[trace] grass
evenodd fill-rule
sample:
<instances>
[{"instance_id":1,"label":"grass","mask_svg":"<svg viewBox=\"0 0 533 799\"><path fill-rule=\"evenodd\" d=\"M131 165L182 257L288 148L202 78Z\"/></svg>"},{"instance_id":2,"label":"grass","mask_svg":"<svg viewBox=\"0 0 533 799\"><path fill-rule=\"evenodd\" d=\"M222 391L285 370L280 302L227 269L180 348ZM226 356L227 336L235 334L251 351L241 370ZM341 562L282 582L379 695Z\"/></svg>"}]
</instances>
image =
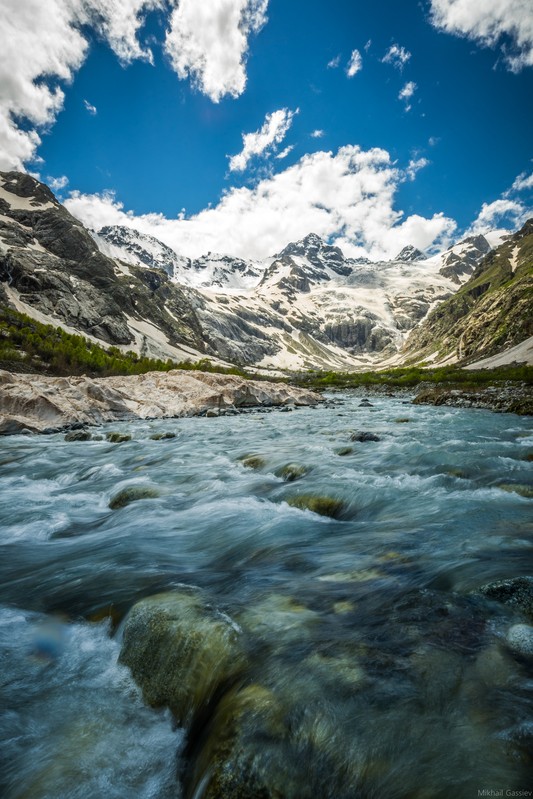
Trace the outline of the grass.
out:
<instances>
[{"instance_id":1,"label":"grass","mask_svg":"<svg viewBox=\"0 0 533 799\"><path fill-rule=\"evenodd\" d=\"M246 373L236 367L226 368L216 366L206 359L193 363L188 361L180 362L142 357L131 351L124 352L113 346L107 348L89 341L81 335L69 334L60 328L38 322L26 315L6 307L0 307L0 368L10 371L38 373L60 376L82 374L92 376L131 375L141 374L151 371L167 371L175 369L206 371L247 377Z\"/></svg>"},{"instance_id":2,"label":"grass","mask_svg":"<svg viewBox=\"0 0 533 799\"><path fill-rule=\"evenodd\" d=\"M322 390L334 388L345 389L369 386L402 387L413 388L422 383L432 383L436 385L459 385L472 388L504 382L518 382L533 385L533 366L514 366L510 365L494 369L474 370L464 370L457 367L441 367L425 369L418 367L407 367L386 370L354 373L350 372L313 371L293 375L290 381L301 386L318 390Z\"/></svg>"}]
</instances>

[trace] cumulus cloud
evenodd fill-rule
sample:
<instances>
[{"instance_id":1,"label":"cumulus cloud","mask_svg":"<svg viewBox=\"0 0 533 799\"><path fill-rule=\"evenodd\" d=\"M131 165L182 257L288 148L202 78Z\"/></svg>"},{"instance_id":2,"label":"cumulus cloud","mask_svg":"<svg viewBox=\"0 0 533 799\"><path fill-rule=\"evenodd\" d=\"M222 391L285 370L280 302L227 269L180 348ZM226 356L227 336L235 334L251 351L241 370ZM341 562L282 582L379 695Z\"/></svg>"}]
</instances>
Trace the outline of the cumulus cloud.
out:
<instances>
[{"instance_id":1,"label":"cumulus cloud","mask_svg":"<svg viewBox=\"0 0 533 799\"><path fill-rule=\"evenodd\" d=\"M244 171L252 158L270 152L282 142L292 123L294 116L299 110L294 111L284 108L267 115L261 128L255 132L243 134L243 150L238 154L230 157L229 167L230 171Z\"/></svg>"},{"instance_id":2,"label":"cumulus cloud","mask_svg":"<svg viewBox=\"0 0 533 799\"><path fill-rule=\"evenodd\" d=\"M97 113L97 108L93 105L87 100L85 99L83 102L86 109L91 115L96 115Z\"/></svg>"},{"instance_id":3,"label":"cumulus cloud","mask_svg":"<svg viewBox=\"0 0 533 799\"><path fill-rule=\"evenodd\" d=\"M225 95L238 96L244 89L246 81L245 65L249 36L265 25L268 0L173 0L172 5L166 0L25 0L2 0L2 22L0 39L0 169L20 169L34 158L42 133L52 125L64 102L63 86L71 81L87 56L91 31L106 41L124 65L138 59L153 62L152 50L138 40L148 12L159 10L170 15L165 47L172 65L180 78L190 77L197 86L216 102ZM91 113L94 106L86 102L86 109Z\"/></svg>"},{"instance_id":4,"label":"cumulus cloud","mask_svg":"<svg viewBox=\"0 0 533 799\"><path fill-rule=\"evenodd\" d=\"M496 47L500 42L505 61L510 69L517 72L527 66L533 66L533 6L529 0L483 0L477 3L470 0L431 0L430 20L434 26L448 33L466 37L478 42L483 46ZM511 40L513 46L509 47L506 37Z\"/></svg>"},{"instance_id":5,"label":"cumulus cloud","mask_svg":"<svg viewBox=\"0 0 533 799\"><path fill-rule=\"evenodd\" d=\"M313 138L323 138L325 134L325 131L321 129L317 129L313 131L312 131L310 135Z\"/></svg>"},{"instance_id":6,"label":"cumulus cloud","mask_svg":"<svg viewBox=\"0 0 533 799\"><path fill-rule=\"evenodd\" d=\"M468 232L472 234L486 233L499 228L514 229L526 221L529 214L524 205L518 201L505 198L501 198L491 203L483 203L481 211Z\"/></svg>"},{"instance_id":7,"label":"cumulus cloud","mask_svg":"<svg viewBox=\"0 0 533 799\"><path fill-rule=\"evenodd\" d=\"M362 58L361 54L358 49L353 50L349 61L346 67L346 75L350 78L356 75L362 68Z\"/></svg>"},{"instance_id":8,"label":"cumulus cloud","mask_svg":"<svg viewBox=\"0 0 533 799\"><path fill-rule=\"evenodd\" d=\"M125 210L112 194L98 195L73 194L66 204L70 211L90 227L97 229L106 224L122 224L157 237L181 254L195 258L209 250L250 258L262 258L277 252L289 242L300 239L311 231L337 242L350 256L367 255L373 258L392 257L409 242L424 250L439 241L447 241L455 228L455 222L439 213L428 219L416 214L408 217L394 207L395 195L401 183L408 179L407 173L393 164L387 151L377 148L366 151L357 146L349 145L339 149L337 153L322 151L307 155L283 171L262 180L254 187L230 188L217 204L193 216L168 219L160 214L136 215Z\"/></svg>"},{"instance_id":9,"label":"cumulus cloud","mask_svg":"<svg viewBox=\"0 0 533 799\"><path fill-rule=\"evenodd\" d=\"M513 182L510 188L505 191L498 199L490 203L484 203L480 212L468 231L469 234L486 233L496 229L514 230L524 224L527 219L533 216L533 197L529 196L529 201L518 195L524 192L529 193L533 188L533 174L529 175L525 172L519 175Z\"/></svg>"},{"instance_id":10,"label":"cumulus cloud","mask_svg":"<svg viewBox=\"0 0 533 799\"><path fill-rule=\"evenodd\" d=\"M268 0L182 0L178 0L170 19L170 28L166 36L165 48L174 69L182 80L189 77L200 90L216 102L226 95L237 97L243 93L246 82L245 62L248 50L248 42L250 35L259 31L267 21Z\"/></svg>"},{"instance_id":11,"label":"cumulus cloud","mask_svg":"<svg viewBox=\"0 0 533 799\"><path fill-rule=\"evenodd\" d=\"M410 59L412 55L407 49L394 43L387 51L382 59L382 62L393 66L401 71L405 65Z\"/></svg>"}]
</instances>

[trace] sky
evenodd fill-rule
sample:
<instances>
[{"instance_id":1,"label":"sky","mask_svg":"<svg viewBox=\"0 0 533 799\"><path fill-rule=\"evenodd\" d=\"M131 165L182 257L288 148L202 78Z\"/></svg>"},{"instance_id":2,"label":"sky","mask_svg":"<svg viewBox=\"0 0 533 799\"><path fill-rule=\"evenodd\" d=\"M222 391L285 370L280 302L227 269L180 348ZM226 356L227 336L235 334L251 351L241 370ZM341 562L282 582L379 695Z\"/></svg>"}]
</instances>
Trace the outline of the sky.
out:
<instances>
[{"instance_id":1,"label":"sky","mask_svg":"<svg viewBox=\"0 0 533 799\"><path fill-rule=\"evenodd\" d=\"M467 235L503 227L515 230L533 211L533 2L527 0L379 0L373 4L356 0L107 0L3 0L0 9L0 169L26 170L49 184L73 214L95 230L106 224L124 224L159 238L179 253L193 258L210 251L261 260L311 232L341 246L346 255L391 258L409 243L432 253Z\"/></svg>"}]
</instances>

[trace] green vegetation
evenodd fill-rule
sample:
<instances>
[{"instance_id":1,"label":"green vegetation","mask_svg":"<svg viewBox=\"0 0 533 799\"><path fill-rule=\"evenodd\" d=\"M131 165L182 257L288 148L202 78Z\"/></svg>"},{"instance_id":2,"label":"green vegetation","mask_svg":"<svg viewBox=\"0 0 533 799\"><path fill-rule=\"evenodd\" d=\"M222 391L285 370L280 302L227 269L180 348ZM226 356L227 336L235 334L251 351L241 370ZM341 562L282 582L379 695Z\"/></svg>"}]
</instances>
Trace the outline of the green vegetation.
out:
<instances>
[{"instance_id":1,"label":"green vegetation","mask_svg":"<svg viewBox=\"0 0 533 799\"><path fill-rule=\"evenodd\" d=\"M533 366L514 366L510 365L495 369L475 370L465 370L455 366L432 368L408 367L377 371L353 373L349 372L311 371L293 375L290 382L315 390L356 388L362 386L414 387L422 383L429 383L443 385L459 385L465 388L484 386L507 381L533 384Z\"/></svg>"},{"instance_id":2,"label":"green vegetation","mask_svg":"<svg viewBox=\"0 0 533 799\"><path fill-rule=\"evenodd\" d=\"M26 315L4 306L0 308L0 368L10 371L65 375L86 374L90 376L129 375L142 374L151 371L168 371L174 369L195 370L247 376L241 369L216 367L207 358L195 363L166 361L139 356L132 351L124 352L113 346L107 348L91 342L82 336L68 333L57 327L40 323Z\"/></svg>"}]
</instances>

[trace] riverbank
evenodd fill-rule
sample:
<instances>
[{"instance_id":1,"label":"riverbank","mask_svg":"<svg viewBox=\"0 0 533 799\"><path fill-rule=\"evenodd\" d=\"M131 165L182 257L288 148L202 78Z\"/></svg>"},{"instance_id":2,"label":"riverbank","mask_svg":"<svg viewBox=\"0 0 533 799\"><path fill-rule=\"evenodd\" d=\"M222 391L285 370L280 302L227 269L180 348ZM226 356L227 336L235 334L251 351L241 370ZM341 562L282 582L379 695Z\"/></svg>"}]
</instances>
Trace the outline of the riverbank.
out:
<instances>
[{"instance_id":1,"label":"riverbank","mask_svg":"<svg viewBox=\"0 0 533 799\"><path fill-rule=\"evenodd\" d=\"M56 377L0 371L0 434L6 435L24 432L35 433L51 433L81 425L98 425L106 422L139 419L159 419L211 414L247 407L295 406L316 405L322 398L312 391L280 383L247 380L239 376L193 371L174 370L167 372L150 372L142 375L93 378L84 376Z\"/></svg>"},{"instance_id":2,"label":"riverbank","mask_svg":"<svg viewBox=\"0 0 533 799\"><path fill-rule=\"evenodd\" d=\"M426 404L438 406L450 406L460 408L480 408L502 413L515 413L522 416L533 415L533 387L525 383L504 383L502 384L476 388L468 387L446 386L419 387L413 402L415 404Z\"/></svg>"}]
</instances>

